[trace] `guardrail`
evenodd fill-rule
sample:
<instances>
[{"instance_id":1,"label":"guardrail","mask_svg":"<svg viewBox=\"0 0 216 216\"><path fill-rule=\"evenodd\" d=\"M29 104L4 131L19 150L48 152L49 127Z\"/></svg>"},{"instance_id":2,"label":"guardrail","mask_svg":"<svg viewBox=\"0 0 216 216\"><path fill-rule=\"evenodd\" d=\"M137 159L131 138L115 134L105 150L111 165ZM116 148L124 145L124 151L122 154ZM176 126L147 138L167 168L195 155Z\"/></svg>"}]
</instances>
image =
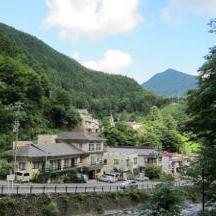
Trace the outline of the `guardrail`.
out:
<instances>
[{"instance_id":1,"label":"guardrail","mask_svg":"<svg viewBox=\"0 0 216 216\"><path fill-rule=\"evenodd\" d=\"M33 185L13 185L15 186L1 185L0 188L0 194L30 194L51 193L81 193L100 192L116 192L122 190L119 185L112 184L89 186L79 185L81 186L61 185L37 185L31 184ZM158 183L148 183L144 184L139 184L137 189L141 189L152 190L156 188ZM183 186L187 186L190 184L186 184L181 182L177 182L176 181L175 186L179 187Z\"/></svg>"}]
</instances>

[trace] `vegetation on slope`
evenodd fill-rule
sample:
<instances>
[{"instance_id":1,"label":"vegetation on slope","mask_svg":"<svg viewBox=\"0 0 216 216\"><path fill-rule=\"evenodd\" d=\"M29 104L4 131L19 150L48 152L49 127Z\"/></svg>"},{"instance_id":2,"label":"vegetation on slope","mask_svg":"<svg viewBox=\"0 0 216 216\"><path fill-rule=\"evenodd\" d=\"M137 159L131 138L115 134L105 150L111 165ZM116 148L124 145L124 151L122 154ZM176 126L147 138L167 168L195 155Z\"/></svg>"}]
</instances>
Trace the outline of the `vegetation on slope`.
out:
<instances>
[{"instance_id":1,"label":"vegetation on slope","mask_svg":"<svg viewBox=\"0 0 216 216\"><path fill-rule=\"evenodd\" d=\"M161 73L159 73L154 76L149 80L143 84L144 89L148 90L155 93L159 95L172 96L186 96L187 91L196 87L197 83L196 78L195 76L183 73L172 69L169 69Z\"/></svg>"},{"instance_id":2,"label":"vegetation on slope","mask_svg":"<svg viewBox=\"0 0 216 216\"><path fill-rule=\"evenodd\" d=\"M74 108L86 108L100 117L111 113L116 113L124 111L131 112L138 112L146 114L153 105L161 106L170 101L144 91L133 79L118 75L111 75L101 72L92 71L84 67L74 60L66 56L61 54L33 36L26 34L4 24L0 24L0 126L0 149L5 150L12 141L14 134L12 133L13 123L16 118L20 120L20 139L33 139L39 133L46 133L55 130L64 130L73 128L79 122L80 118ZM17 116L15 105L18 101L22 103L20 115Z\"/></svg>"}]
</instances>

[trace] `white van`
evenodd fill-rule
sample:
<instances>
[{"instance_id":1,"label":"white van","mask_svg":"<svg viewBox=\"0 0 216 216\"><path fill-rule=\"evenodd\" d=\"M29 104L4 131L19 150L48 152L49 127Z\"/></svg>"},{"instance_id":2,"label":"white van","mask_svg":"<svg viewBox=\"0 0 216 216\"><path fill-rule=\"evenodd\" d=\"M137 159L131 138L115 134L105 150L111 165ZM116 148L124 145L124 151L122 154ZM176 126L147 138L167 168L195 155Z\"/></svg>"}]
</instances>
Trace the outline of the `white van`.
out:
<instances>
[{"instance_id":1,"label":"white van","mask_svg":"<svg viewBox=\"0 0 216 216\"><path fill-rule=\"evenodd\" d=\"M16 180L21 183L24 182L29 182L30 180L30 174L24 171L19 171L17 172L16 173Z\"/></svg>"},{"instance_id":2,"label":"white van","mask_svg":"<svg viewBox=\"0 0 216 216\"><path fill-rule=\"evenodd\" d=\"M112 182L117 182L119 180L120 174L118 173L105 173L105 175L110 177L111 179L112 177Z\"/></svg>"}]
</instances>

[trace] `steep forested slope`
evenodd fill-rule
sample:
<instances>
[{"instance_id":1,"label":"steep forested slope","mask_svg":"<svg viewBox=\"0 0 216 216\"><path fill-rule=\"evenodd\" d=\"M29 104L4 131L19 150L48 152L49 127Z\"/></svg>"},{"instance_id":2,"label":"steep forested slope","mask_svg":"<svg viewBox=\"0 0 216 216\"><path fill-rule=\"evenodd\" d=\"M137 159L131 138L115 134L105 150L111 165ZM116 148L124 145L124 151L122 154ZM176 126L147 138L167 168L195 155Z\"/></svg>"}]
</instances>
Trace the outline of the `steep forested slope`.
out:
<instances>
[{"instance_id":1,"label":"steep forested slope","mask_svg":"<svg viewBox=\"0 0 216 216\"><path fill-rule=\"evenodd\" d=\"M56 130L70 128L76 125L79 120L79 116L76 112L74 108L86 108L99 116L125 111L132 112L148 113L150 107L154 105L162 106L168 100L144 91L140 85L132 79L119 75L112 75L101 72L92 71L84 67L76 61L58 52L35 37L17 30L4 24L0 24L0 123L0 145L7 144L6 140L10 140L13 136L12 132L12 125L15 118L19 118L21 123L20 134L20 139L29 139L40 133L48 132L50 130ZM17 116L14 105L19 100L22 104L21 113Z\"/></svg>"},{"instance_id":2,"label":"steep forested slope","mask_svg":"<svg viewBox=\"0 0 216 216\"><path fill-rule=\"evenodd\" d=\"M18 58L22 62L28 65L36 71L47 75L49 80L58 86L62 87L70 92L73 103L76 107L85 107L97 112L106 109L109 111L121 111L125 109L128 111L137 111L146 112L150 106L156 103L163 103L161 99L149 93L143 91L135 80L119 75L112 75L101 72L92 71L84 67L76 61L56 51L41 41L34 37L10 27L0 23L0 47L5 47L0 50L0 54Z\"/></svg>"}]
</instances>

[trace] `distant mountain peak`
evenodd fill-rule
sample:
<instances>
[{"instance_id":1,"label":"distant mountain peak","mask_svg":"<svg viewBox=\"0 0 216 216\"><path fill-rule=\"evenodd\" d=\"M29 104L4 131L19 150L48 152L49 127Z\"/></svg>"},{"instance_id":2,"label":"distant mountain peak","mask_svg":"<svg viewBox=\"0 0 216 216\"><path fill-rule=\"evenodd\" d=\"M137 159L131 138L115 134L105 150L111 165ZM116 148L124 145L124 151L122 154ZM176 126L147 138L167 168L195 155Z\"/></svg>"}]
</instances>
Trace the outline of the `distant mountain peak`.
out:
<instances>
[{"instance_id":1,"label":"distant mountain peak","mask_svg":"<svg viewBox=\"0 0 216 216\"><path fill-rule=\"evenodd\" d=\"M168 69L155 75L150 79L146 82L142 84L143 88L147 90L155 93L160 95L169 96L184 96L190 88L191 89L192 89L196 87L196 76L191 75L171 68Z\"/></svg>"}]
</instances>

